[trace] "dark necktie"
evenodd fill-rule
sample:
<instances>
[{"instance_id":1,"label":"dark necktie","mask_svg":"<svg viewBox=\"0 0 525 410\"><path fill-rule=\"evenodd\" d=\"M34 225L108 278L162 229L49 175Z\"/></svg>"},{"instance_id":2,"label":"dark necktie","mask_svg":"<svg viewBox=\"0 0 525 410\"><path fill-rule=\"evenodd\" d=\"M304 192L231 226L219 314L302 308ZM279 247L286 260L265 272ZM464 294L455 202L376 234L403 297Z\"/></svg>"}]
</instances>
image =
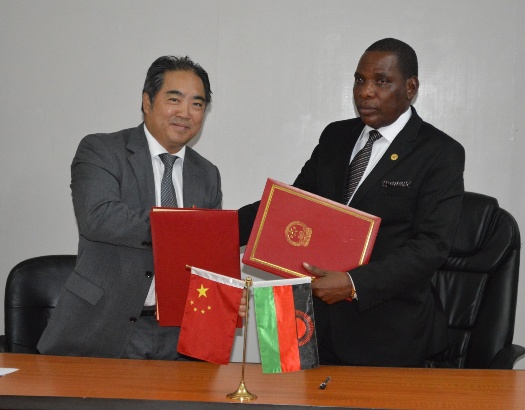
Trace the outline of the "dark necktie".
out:
<instances>
[{"instance_id":1,"label":"dark necktie","mask_svg":"<svg viewBox=\"0 0 525 410\"><path fill-rule=\"evenodd\" d=\"M164 172L163 177L161 183L161 206L166 207L177 207L177 202L176 195L173 184L172 176L172 172L174 163L178 157L172 155L168 153L158 154L164 165Z\"/></svg>"},{"instance_id":2,"label":"dark necktie","mask_svg":"<svg viewBox=\"0 0 525 410\"><path fill-rule=\"evenodd\" d=\"M362 177L366 169L371 155L373 143L383 136L377 130L370 130L368 140L365 145L354 157L349 166L348 170L343 203L347 204L349 200L352 196Z\"/></svg>"}]
</instances>

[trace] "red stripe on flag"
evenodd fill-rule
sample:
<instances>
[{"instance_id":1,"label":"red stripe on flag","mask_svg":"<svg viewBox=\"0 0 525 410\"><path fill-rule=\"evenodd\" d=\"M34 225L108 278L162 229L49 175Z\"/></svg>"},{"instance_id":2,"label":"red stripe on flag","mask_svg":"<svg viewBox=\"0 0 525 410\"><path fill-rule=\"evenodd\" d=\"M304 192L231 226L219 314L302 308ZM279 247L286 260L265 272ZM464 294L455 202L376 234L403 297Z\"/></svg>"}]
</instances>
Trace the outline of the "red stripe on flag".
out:
<instances>
[{"instance_id":1,"label":"red stripe on flag","mask_svg":"<svg viewBox=\"0 0 525 410\"><path fill-rule=\"evenodd\" d=\"M283 372L296 371L301 370L301 367L297 335L295 313L295 307L292 289L292 286L274 286L274 295L278 333L279 344L280 352L281 368Z\"/></svg>"}]
</instances>

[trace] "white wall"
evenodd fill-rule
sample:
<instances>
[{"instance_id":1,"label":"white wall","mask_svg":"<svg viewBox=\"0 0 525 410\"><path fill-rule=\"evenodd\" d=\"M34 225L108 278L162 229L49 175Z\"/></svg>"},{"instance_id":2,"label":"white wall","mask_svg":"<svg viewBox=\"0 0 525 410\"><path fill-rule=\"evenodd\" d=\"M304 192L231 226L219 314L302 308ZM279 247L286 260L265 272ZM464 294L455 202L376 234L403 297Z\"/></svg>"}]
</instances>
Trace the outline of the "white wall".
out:
<instances>
[{"instance_id":1,"label":"white wall","mask_svg":"<svg viewBox=\"0 0 525 410\"><path fill-rule=\"evenodd\" d=\"M193 147L220 167L223 179L224 208L234 209L259 198L267 177L291 183L314 147L324 126L332 121L356 116L352 102L353 73L361 53L374 41L384 37L395 37L410 43L419 55L421 89L415 105L421 116L460 141L466 147L467 159L465 177L466 189L492 195L525 226L525 200L522 159L525 155L525 83L520 72L525 65L524 37L525 4L520 0L450 0L434 1L290 0L286 1L200 0L190 2L175 0L39 0L0 0L0 136L3 148L0 152L0 283L4 283L10 269L23 259L46 254L76 254L77 234L69 190L69 167L79 140L88 133L113 131L139 125L141 90L147 68L156 57L167 54L189 55L209 71L214 101L201 134ZM514 342L525 345L525 281L521 282ZM257 359L256 346L250 341L248 358ZM237 340L234 358L240 359L241 343ZM524 360L516 368L525 368Z\"/></svg>"}]
</instances>

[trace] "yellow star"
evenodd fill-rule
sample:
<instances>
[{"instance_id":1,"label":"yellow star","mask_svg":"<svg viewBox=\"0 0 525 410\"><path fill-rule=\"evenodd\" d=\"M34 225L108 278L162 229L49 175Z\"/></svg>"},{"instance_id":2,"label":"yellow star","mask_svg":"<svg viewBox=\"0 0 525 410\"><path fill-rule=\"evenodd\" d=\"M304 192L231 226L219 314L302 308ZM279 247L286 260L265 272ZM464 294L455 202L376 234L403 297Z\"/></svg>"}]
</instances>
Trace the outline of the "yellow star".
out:
<instances>
[{"instance_id":1,"label":"yellow star","mask_svg":"<svg viewBox=\"0 0 525 410\"><path fill-rule=\"evenodd\" d=\"M202 296L207 297L206 292L209 288L204 288L203 284L200 285L202 286L198 289L196 289L199 293L199 299Z\"/></svg>"}]
</instances>

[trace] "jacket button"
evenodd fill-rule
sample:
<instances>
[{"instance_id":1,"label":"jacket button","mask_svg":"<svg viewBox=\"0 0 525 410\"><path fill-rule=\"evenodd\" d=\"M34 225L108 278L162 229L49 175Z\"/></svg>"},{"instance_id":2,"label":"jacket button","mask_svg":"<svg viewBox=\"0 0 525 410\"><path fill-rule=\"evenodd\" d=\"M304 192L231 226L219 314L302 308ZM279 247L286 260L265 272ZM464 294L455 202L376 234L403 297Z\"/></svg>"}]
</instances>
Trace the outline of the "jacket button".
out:
<instances>
[{"instance_id":1,"label":"jacket button","mask_svg":"<svg viewBox=\"0 0 525 410\"><path fill-rule=\"evenodd\" d=\"M145 275L147 276L145 277L151 278L153 276L153 272L151 271L146 271Z\"/></svg>"},{"instance_id":2,"label":"jacket button","mask_svg":"<svg viewBox=\"0 0 525 410\"><path fill-rule=\"evenodd\" d=\"M131 317L130 320L130 322L134 323L137 322L137 318L133 317Z\"/></svg>"}]
</instances>

